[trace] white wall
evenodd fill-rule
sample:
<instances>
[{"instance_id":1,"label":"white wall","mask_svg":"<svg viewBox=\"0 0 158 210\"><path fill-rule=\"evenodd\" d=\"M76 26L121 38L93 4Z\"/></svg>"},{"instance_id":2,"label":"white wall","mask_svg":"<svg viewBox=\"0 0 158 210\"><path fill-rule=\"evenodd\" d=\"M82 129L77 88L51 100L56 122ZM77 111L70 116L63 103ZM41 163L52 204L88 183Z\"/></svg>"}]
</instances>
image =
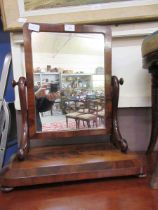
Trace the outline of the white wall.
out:
<instances>
[{"instance_id":1,"label":"white wall","mask_svg":"<svg viewBox=\"0 0 158 210\"><path fill-rule=\"evenodd\" d=\"M117 26L113 26L113 41L112 46L113 44L112 53L112 73L120 78L123 77L125 81L124 85L120 89L120 98L119 107L146 107L150 106L150 75L147 70L143 69L142 68L141 45L145 35L149 34L154 31L158 28L158 23L148 22L150 23L138 24L129 24ZM17 81L20 76L25 75L24 68L25 70L25 66L23 62L23 55L22 34L16 33L12 33L11 36L13 63L14 76ZM18 98L16 92L16 108L19 109L19 105ZM82 59L81 69L85 65ZM75 62L73 67L75 67Z\"/></svg>"},{"instance_id":2,"label":"white wall","mask_svg":"<svg viewBox=\"0 0 158 210\"><path fill-rule=\"evenodd\" d=\"M123 77L124 81L124 85L120 87L120 93L119 106L122 107L143 107L150 106L151 102L150 97L151 93L151 80L150 75L147 70L142 68L142 63L141 48L142 40L144 39L144 35L140 37L116 38L113 39L112 56L112 74L117 76L119 78Z\"/></svg>"},{"instance_id":3,"label":"white wall","mask_svg":"<svg viewBox=\"0 0 158 210\"><path fill-rule=\"evenodd\" d=\"M95 73L95 69L99 66L104 66L104 58L103 56L85 55L61 54L57 56L54 58L52 58L52 54L50 53L36 53L33 57L34 68L35 67L42 67L40 68L44 71L46 71L46 69L47 65L51 65L52 68L56 68L55 67L64 69L65 70L73 70L75 74L75 72L82 71L85 73L89 74L93 74Z\"/></svg>"}]
</instances>

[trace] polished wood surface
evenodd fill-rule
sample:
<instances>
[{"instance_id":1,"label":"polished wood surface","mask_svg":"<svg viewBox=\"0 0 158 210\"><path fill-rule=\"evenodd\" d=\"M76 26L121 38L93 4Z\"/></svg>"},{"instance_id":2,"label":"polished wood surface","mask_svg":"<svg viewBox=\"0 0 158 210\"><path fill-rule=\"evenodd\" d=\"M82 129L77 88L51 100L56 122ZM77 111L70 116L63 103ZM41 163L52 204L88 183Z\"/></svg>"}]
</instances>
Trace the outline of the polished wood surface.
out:
<instances>
[{"instance_id":1,"label":"polished wood surface","mask_svg":"<svg viewBox=\"0 0 158 210\"><path fill-rule=\"evenodd\" d=\"M76 11L76 12L71 10L68 12L50 13L50 11L43 11L43 15L41 15L37 12L35 16L33 15L27 15L27 22L50 23L54 24L59 23L64 23L77 24L75 23L95 24L102 23L107 25L112 24L124 23L131 22L135 23L136 22L145 22L153 20L157 21L157 16L158 4L147 4L143 0L142 5L140 0L140 5L135 4L135 2L131 1L131 5L130 7L126 5L119 1L116 7L102 8L102 5L99 10L94 5L93 9L86 9L86 11ZM13 0L1 0L1 11L4 28L5 30L10 31L21 30L23 24L19 21L17 21L19 17L23 17L20 11L22 11L19 5L17 0L11 1ZM37 0L38 3L42 2L42 4L46 2ZM23 1L20 3L27 2L29 1ZM50 2L58 2L57 0ZM69 1L64 0L68 3Z\"/></svg>"},{"instance_id":2,"label":"polished wood surface","mask_svg":"<svg viewBox=\"0 0 158 210\"><path fill-rule=\"evenodd\" d=\"M151 154L152 150L153 151L157 141L158 135L158 51L156 51L151 53L150 53L143 58L143 66L148 69L152 76L152 123L151 134L149 144L147 150L147 154ZM154 170L153 176L151 182L152 187L158 189L158 158L157 160L157 164Z\"/></svg>"},{"instance_id":3,"label":"polished wood surface","mask_svg":"<svg viewBox=\"0 0 158 210\"><path fill-rule=\"evenodd\" d=\"M100 135L104 135L108 134L112 132L112 106L111 83L111 40L112 36L111 35L111 31L110 27L105 26L93 25L75 25L75 31L65 31L65 25L61 24L39 24L40 32L49 32L56 33L54 32L63 33L92 33L96 34L98 33L104 35L104 59L105 91L105 98L108 103L105 103L106 117L105 121L106 125L105 128L74 130L70 131L66 130L55 131L49 132L37 132L35 124L36 123L35 110L34 84L33 71L34 73L33 66L33 57L31 36L33 31L29 29L29 25L27 22L24 26L23 30L24 44L25 56L26 72L28 100L28 111L29 133L29 137L33 139L37 139L54 138L81 136Z\"/></svg>"},{"instance_id":4,"label":"polished wood surface","mask_svg":"<svg viewBox=\"0 0 158 210\"><path fill-rule=\"evenodd\" d=\"M113 127L112 125L113 130L112 131L112 135L111 140L114 145L119 149L121 149L122 152L126 152L128 148L128 145L126 140L124 139L123 138L120 132L117 116L118 107L119 93L119 85L122 85L124 81L123 81L122 77L119 81L118 78L115 76L113 76L112 79L112 106L113 104L112 109L113 107L112 112L112 119Z\"/></svg>"},{"instance_id":5,"label":"polished wood surface","mask_svg":"<svg viewBox=\"0 0 158 210\"><path fill-rule=\"evenodd\" d=\"M98 144L92 144L74 145L54 147L49 147L35 148L31 150L28 156L24 161L20 161L16 159L6 168L0 177L0 182L2 186L13 187L18 186L33 185L37 184L58 182L67 181L97 178L119 176L123 176L136 174L138 175L142 173L144 169L142 167L143 165L141 159L136 155L132 153L126 154L112 148L110 143L102 143Z\"/></svg>"},{"instance_id":6,"label":"polished wood surface","mask_svg":"<svg viewBox=\"0 0 158 210\"><path fill-rule=\"evenodd\" d=\"M140 158L140 157L132 153L122 153L118 150L114 148L115 143L121 147L124 146L124 141L119 131L118 122L115 116L117 112L114 112L114 116L113 131L114 129L113 141L110 140L106 143L98 143L86 145L87 144L77 145L71 145L56 147L52 147L32 148L29 154L23 156L20 160L25 160L20 162L17 154L10 164L3 168L0 177L0 181L3 191L8 191L17 186L34 185L46 183L50 183L68 181L87 179L100 178L106 177L121 176L138 175L144 173L143 163ZM112 81L115 80L114 84L112 84L113 90L114 95L118 94L118 90L119 80L114 76ZM114 99L114 110L117 110L118 98L117 96L115 101ZM25 142L25 138L20 140ZM26 80L19 80L24 82ZM127 150L123 150L124 152Z\"/></svg>"},{"instance_id":7,"label":"polished wood surface","mask_svg":"<svg viewBox=\"0 0 158 210\"><path fill-rule=\"evenodd\" d=\"M104 106L105 114L105 128L66 131L38 132L36 131L35 120L35 99L34 94L33 71L32 57L31 34L32 31L28 29L28 24L25 24L24 29L24 44L25 52L26 74L27 78L20 78L18 83L19 87L19 92L21 100L22 120L22 133L20 141L18 154L11 160L10 164L4 167L0 174L0 183L2 191L9 191L16 187L20 186L44 184L59 182L109 177L136 175L142 174L144 171L144 166L140 157L130 152L126 153L128 146L126 141L122 137L120 132L117 118L117 114L119 93L119 86L123 81L111 76L111 31L109 27L101 26L77 25L75 27L75 32L84 33L101 33L105 35L105 51L104 58L105 63L104 67L105 81L105 102ZM86 136L87 138L92 135L96 136L100 135L109 137L109 141L102 143L95 142L88 145L84 144L80 145L63 145L55 147L30 148L29 152L29 140L34 138L39 139L53 139L59 137L73 137L75 143L75 136ZM45 32L61 32L70 33L64 30L64 25L58 25L40 24L40 31ZM25 97L26 91L26 83L27 85L27 97ZM28 108L28 118L27 115L27 106Z\"/></svg>"},{"instance_id":8,"label":"polished wood surface","mask_svg":"<svg viewBox=\"0 0 158 210\"><path fill-rule=\"evenodd\" d=\"M18 82L14 81L13 82L13 87L18 86L20 102L23 111L22 112L22 126L20 139L20 143L18 151L17 156L20 160L23 160L25 156L26 156L29 151L29 147L30 143L28 133L28 120L27 122L28 117L26 96L26 78L24 77L20 77Z\"/></svg>"},{"instance_id":9,"label":"polished wood surface","mask_svg":"<svg viewBox=\"0 0 158 210\"><path fill-rule=\"evenodd\" d=\"M156 144L157 139L158 135L158 100L158 63L157 65L158 57L158 50L147 55L143 58L143 66L144 68L148 68L149 72L152 76L152 125L150 141L148 146L147 151L148 154L152 152Z\"/></svg>"},{"instance_id":10,"label":"polished wood surface","mask_svg":"<svg viewBox=\"0 0 158 210\"><path fill-rule=\"evenodd\" d=\"M0 209L3 210L69 210L152 210L158 210L158 204L157 200L158 196L158 190L153 190L149 185L151 173L153 169L155 162L149 155L146 162L144 163L148 165L147 177L143 178L139 178L134 176L126 177L112 178L95 180L87 181L80 181L68 183L52 184L42 185L34 187L21 187L14 191L10 193L4 193L0 192ZM146 160L146 158L143 154L142 158Z\"/></svg>"}]
</instances>

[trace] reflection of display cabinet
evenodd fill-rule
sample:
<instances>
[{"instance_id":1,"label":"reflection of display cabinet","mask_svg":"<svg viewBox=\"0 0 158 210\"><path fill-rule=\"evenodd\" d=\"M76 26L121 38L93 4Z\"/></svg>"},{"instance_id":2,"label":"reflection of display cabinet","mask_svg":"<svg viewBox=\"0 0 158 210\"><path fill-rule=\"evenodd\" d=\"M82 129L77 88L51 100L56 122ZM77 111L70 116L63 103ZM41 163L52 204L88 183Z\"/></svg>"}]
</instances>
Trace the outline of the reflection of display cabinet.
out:
<instances>
[{"instance_id":1,"label":"reflection of display cabinet","mask_svg":"<svg viewBox=\"0 0 158 210\"><path fill-rule=\"evenodd\" d=\"M74 94L76 93L77 94L82 91L82 92L86 92L88 93L98 91L103 91L104 89L104 75L83 74L64 74L53 72L41 72L37 73L34 73L34 82L35 84L40 83L40 84L45 83L55 83L59 85L60 89L63 89L65 93L69 94L68 95Z\"/></svg>"},{"instance_id":2,"label":"reflection of display cabinet","mask_svg":"<svg viewBox=\"0 0 158 210\"><path fill-rule=\"evenodd\" d=\"M67 88L79 90L90 90L92 87L92 75L90 74L61 74L61 81L62 85L60 86L64 89Z\"/></svg>"},{"instance_id":3,"label":"reflection of display cabinet","mask_svg":"<svg viewBox=\"0 0 158 210\"><path fill-rule=\"evenodd\" d=\"M40 72L38 73L34 73L34 83L37 84L35 83L39 83L41 84L46 82L51 83L61 84L60 83L60 74L55 72L51 73L53 72Z\"/></svg>"}]
</instances>

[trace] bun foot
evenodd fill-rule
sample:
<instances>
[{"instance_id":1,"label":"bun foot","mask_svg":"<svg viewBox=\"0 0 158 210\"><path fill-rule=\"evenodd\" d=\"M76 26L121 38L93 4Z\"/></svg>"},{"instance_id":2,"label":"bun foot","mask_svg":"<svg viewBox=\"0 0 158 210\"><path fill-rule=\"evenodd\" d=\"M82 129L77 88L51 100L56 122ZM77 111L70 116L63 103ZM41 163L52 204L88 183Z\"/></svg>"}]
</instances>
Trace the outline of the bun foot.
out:
<instances>
[{"instance_id":1,"label":"bun foot","mask_svg":"<svg viewBox=\"0 0 158 210\"><path fill-rule=\"evenodd\" d=\"M1 192L6 192L4 193L11 192L14 188L13 187L1 186L0 188Z\"/></svg>"}]
</instances>

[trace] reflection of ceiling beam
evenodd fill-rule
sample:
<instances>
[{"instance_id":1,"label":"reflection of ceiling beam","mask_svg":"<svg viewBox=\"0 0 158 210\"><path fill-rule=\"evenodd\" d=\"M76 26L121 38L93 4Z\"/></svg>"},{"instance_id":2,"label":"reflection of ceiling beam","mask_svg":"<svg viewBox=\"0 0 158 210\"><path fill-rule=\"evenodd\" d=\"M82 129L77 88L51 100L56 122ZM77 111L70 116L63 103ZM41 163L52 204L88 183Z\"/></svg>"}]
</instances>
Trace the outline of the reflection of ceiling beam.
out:
<instances>
[{"instance_id":1,"label":"reflection of ceiling beam","mask_svg":"<svg viewBox=\"0 0 158 210\"><path fill-rule=\"evenodd\" d=\"M97 34L93 34L87 33L89 34L73 33L65 33L67 34L63 33L64 34L60 33L58 34L54 34L54 43L57 43L54 45L54 49L57 49L54 51L56 51L53 56L54 59L65 47L66 47L70 40L74 39L72 38L78 38L73 40L77 42L80 41L81 44L85 39L87 42L87 38L89 40L98 40L98 36L99 35L99 37L102 35L100 34L101 35ZM60 40L66 39L62 45L59 44L60 38L61 37L62 39Z\"/></svg>"},{"instance_id":2,"label":"reflection of ceiling beam","mask_svg":"<svg viewBox=\"0 0 158 210\"><path fill-rule=\"evenodd\" d=\"M76 34L72 34L73 36L83 38L94 39L98 39L98 35L100 34L93 34L95 33L89 34L91 33L87 34L80 34L74 33Z\"/></svg>"},{"instance_id":3,"label":"reflection of ceiling beam","mask_svg":"<svg viewBox=\"0 0 158 210\"><path fill-rule=\"evenodd\" d=\"M72 34L69 34L69 38L68 36L67 38L64 42L56 51L56 53L53 53L55 54L51 57L55 58L67 44L71 39L72 38ZM58 39L57 36L56 38Z\"/></svg>"}]
</instances>

